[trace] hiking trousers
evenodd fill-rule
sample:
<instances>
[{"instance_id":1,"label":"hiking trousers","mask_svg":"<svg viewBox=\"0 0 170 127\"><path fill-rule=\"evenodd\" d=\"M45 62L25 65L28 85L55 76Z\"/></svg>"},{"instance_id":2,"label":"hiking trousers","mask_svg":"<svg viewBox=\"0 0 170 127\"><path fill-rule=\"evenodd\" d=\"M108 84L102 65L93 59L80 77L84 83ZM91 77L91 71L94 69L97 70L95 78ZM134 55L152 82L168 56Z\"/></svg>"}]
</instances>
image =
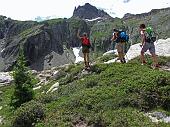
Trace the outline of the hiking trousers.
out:
<instances>
[{"instance_id":1,"label":"hiking trousers","mask_svg":"<svg viewBox=\"0 0 170 127\"><path fill-rule=\"evenodd\" d=\"M124 60L125 51L124 53L125 49L125 42L120 42L116 44L116 47L118 54L120 60Z\"/></svg>"}]
</instances>

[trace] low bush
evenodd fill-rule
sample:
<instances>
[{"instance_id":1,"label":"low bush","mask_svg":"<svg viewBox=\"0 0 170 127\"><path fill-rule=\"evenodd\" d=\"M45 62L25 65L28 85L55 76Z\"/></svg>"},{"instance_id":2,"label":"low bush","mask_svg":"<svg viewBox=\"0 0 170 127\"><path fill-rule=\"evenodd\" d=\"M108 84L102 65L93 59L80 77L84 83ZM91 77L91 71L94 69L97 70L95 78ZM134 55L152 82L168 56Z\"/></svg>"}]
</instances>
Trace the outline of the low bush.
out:
<instances>
[{"instance_id":1,"label":"low bush","mask_svg":"<svg viewBox=\"0 0 170 127\"><path fill-rule=\"evenodd\" d=\"M13 122L13 125L11 126L16 127L34 127L36 122L38 122L38 121L43 119L45 116L45 110L42 104L43 103L40 103L35 101L31 101L25 104L21 105L21 107L16 110L15 115Z\"/></svg>"}]
</instances>

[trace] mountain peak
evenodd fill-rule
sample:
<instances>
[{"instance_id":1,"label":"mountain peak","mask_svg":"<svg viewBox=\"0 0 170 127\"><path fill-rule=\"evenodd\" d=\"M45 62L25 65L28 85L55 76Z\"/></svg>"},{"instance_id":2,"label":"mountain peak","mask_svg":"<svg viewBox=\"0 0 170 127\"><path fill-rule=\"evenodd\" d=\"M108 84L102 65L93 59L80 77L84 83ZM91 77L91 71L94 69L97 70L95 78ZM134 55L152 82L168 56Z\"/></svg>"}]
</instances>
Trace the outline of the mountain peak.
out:
<instances>
[{"instance_id":1,"label":"mountain peak","mask_svg":"<svg viewBox=\"0 0 170 127\"><path fill-rule=\"evenodd\" d=\"M84 3L86 4L82 6L78 6L78 7L74 9L73 16L74 17L78 17L82 19L94 19L99 17L104 18L113 18L111 16L102 10L98 9L94 6L90 5L92 4L86 3Z\"/></svg>"}]
</instances>

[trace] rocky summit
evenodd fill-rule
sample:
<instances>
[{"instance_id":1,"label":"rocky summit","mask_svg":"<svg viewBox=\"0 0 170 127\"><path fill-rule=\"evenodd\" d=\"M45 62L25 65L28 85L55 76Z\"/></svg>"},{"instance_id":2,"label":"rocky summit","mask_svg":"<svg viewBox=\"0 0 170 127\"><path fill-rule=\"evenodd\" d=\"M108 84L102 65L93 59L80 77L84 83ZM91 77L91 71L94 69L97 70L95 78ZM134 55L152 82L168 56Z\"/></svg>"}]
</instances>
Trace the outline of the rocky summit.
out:
<instances>
[{"instance_id":1,"label":"rocky summit","mask_svg":"<svg viewBox=\"0 0 170 127\"><path fill-rule=\"evenodd\" d=\"M104 18L112 18L112 17L102 10L98 9L94 6L93 6L88 3L87 3L83 6L78 6L76 9L76 6L73 13L73 17L78 17L82 19L94 19L99 17Z\"/></svg>"}]
</instances>

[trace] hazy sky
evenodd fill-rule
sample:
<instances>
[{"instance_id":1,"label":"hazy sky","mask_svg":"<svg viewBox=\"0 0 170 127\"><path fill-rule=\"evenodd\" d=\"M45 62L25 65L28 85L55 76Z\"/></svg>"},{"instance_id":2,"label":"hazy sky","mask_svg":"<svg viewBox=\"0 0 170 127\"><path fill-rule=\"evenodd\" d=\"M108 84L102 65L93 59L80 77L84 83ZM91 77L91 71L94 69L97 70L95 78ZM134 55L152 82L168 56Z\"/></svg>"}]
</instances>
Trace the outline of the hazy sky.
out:
<instances>
[{"instance_id":1,"label":"hazy sky","mask_svg":"<svg viewBox=\"0 0 170 127\"><path fill-rule=\"evenodd\" d=\"M81 5L81 6L88 2L89 3L97 7L98 8L103 9L107 12L113 17L117 16L121 18L126 13L138 14L141 13L148 12L152 9L157 9L166 7L170 7L170 0L0 0L0 15L2 15L18 20L33 20L35 17L40 16L44 17L49 16L54 16L62 18L64 17L69 18L72 16L73 12L75 6Z\"/></svg>"}]
</instances>

